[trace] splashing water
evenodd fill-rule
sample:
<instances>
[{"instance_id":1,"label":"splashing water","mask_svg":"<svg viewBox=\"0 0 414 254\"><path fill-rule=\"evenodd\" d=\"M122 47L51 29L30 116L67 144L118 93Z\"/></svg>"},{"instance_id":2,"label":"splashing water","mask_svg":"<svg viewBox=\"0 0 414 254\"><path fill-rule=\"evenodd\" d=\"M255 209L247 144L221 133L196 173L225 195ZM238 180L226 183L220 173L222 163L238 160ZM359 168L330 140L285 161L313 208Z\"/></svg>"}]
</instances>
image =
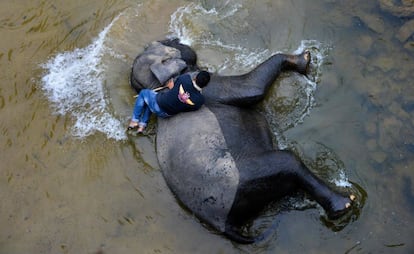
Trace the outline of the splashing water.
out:
<instances>
[{"instance_id":1,"label":"splashing water","mask_svg":"<svg viewBox=\"0 0 414 254\"><path fill-rule=\"evenodd\" d=\"M77 49L71 52L66 52L58 54L41 66L48 72L42 77L42 87L49 99L56 113L62 115L69 114L73 117L75 122L72 131L72 135L79 138L83 138L98 132L105 133L109 139L122 140L126 139L126 134L119 120L112 115L105 96L104 86L105 74L104 76L105 66L102 62L102 58L106 52L110 51L105 45L105 39L112 26L117 21L118 16L101 32L96 40L85 48Z\"/></svg>"}]
</instances>

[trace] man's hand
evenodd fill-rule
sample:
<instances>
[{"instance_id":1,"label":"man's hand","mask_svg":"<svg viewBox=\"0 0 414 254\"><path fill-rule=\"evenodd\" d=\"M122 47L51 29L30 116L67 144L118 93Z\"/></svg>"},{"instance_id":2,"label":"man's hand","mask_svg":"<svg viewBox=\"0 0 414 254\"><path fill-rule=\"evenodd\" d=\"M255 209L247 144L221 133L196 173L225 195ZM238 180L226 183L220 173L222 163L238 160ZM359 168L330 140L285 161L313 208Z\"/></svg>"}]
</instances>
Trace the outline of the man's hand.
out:
<instances>
[{"instance_id":1,"label":"man's hand","mask_svg":"<svg viewBox=\"0 0 414 254\"><path fill-rule=\"evenodd\" d=\"M172 89L174 86L174 82L172 78L170 79L166 82L166 87L169 87L167 88Z\"/></svg>"}]
</instances>

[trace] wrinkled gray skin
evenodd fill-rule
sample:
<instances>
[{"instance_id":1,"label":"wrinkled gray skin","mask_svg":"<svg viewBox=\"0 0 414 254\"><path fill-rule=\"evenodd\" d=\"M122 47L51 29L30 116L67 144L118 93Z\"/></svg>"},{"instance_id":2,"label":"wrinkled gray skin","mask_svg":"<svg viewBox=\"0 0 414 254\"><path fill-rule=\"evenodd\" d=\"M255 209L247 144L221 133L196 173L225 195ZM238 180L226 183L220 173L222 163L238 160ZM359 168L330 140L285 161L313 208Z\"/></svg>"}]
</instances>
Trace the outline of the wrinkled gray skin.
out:
<instances>
[{"instance_id":1,"label":"wrinkled gray skin","mask_svg":"<svg viewBox=\"0 0 414 254\"><path fill-rule=\"evenodd\" d=\"M144 52L137 57L134 61L130 77L131 85L138 91L143 88L153 89L160 86L170 78L178 75L181 73L192 70L196 70L196 54L192 51L185 51L183 56L181 53L180 48L184 48L175 40L171 41L176 42L177 48L173 47L168 47L157 41L151 43L146 47Z\"/></svg>"},{"instance_id":2,"label":"wrinkled gray skin","mask_svg":"<svg viewBox=\"0 0 414 254\"><path fill-rule=\"evenodd\" d=\"M241 243L253 243L264 236L246 236L240 233L240 228L253 219L270 203L301 190L306 192L324 208L329 218L334 219L338 218L347 212L346 204L351 202L350 198L339 193L332 189L308 170L304 164L291 152L278 150L274 146L266 119L254 109L254 105L261 101L272 84L282 71L296 71L305 74L309 61L305 61L304 54L296 56L277 54L272 56L249 73L238 76L220 76L212 74L210 84L202 90L207 103L197 112L181 113L167 119L158 119L157 138L157 154L163 175L169 187L179 200L200 219L224 234L232 240ZM162 43L179 49L188 66L184 71L195 69L196 55L190 48L175 41L166 40ZM133 64L131 80L137 72L145 71L141 66ZM130 82L137 91L142 87L136 78Z\"/></svg>"}]
</instances>

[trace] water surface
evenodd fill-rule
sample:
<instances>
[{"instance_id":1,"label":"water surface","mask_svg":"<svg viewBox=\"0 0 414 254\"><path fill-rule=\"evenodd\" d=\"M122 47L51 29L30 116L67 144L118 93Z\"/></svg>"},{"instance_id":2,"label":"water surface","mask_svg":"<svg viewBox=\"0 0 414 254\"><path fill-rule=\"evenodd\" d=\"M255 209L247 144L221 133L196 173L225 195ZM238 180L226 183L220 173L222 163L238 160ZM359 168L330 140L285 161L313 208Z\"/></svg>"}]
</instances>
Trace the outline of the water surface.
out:
<instances>
[{"instance_id":1,"label":"water surface","mask_svg":"<svg viewBox=\"0 0 414 254\"><path fill-rule=\"evenodd\" d=\"M259 1L240 0L226 1L163 1L97 0L77 1L32 1L0 2L0 30L3 38L0 43L1 82L0 87L1 143L0 190L2 203L0 210L0 253L92 253L102 250L107 253L411 253L414 249L412 241L414 216L414 134L413 47L412 36L403 41L397 36L401 28L411 17L401 17L380 8L379 1L335 1L331 0ZM267 116L279 147L295 150L314 172L338 188L355 189L361 198L360 209L348 222L334 226L325 220L321 209L309 200L300 198L285 201L284 206L296 206L297 210L280 209L279 203L253 225L259 229L276 221L277 227L273 235L263 243L247 246L234 244L201 224L179 204L167 187L160 173L155 154L155 118L147 135L139 137L127 136L124 130L132 109L134 92L127 86L131 62L149 41L176 36L193 47L199 53L199 64L222 75L244 73L276 52L296 52L305 48L311 50L314 57L310 78L306 79L294 74L285 74L276 82L268 98L259 108Z\"/></svg>"}]
</instances>

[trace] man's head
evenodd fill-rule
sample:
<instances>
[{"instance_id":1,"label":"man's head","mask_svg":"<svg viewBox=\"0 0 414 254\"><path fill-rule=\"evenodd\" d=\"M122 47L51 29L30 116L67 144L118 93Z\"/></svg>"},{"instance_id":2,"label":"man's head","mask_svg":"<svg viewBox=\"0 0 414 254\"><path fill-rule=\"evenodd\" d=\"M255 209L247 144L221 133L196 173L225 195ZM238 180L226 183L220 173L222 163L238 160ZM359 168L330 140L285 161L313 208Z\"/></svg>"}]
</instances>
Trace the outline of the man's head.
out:
<instances>
[{"instance_id":1,"label":"man's head","mask_svg":"<svg viewBox=\"0 0 414 254\"><path fill-rule=\"evenodd\" d=\"M210 74L206 71L200 71L197 75L195 79L196 84L201 88L206 87L204 86L208 86L207 85L210 80Z\"/></svg>"}]
</instances>

